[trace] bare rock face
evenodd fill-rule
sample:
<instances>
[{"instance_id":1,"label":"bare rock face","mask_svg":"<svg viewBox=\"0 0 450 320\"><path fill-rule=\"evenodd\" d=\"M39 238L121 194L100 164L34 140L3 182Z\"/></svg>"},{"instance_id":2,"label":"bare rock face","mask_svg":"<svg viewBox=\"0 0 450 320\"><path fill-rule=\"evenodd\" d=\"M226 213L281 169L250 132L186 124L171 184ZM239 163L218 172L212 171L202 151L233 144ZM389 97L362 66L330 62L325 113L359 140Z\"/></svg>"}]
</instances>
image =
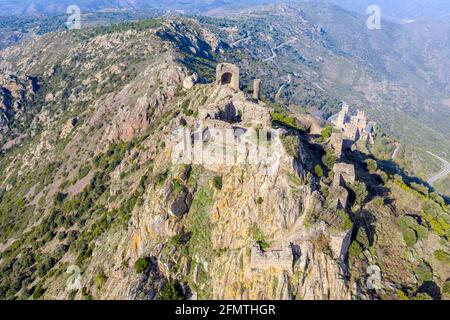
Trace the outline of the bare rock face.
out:
<instances>
[{"instance_id":1,"label":"bare rock face","mask_svg":"<svg viewBox=\"0 0 450 320\"><path fill-rule=\"evenodd\" d=\"M67 121L61 132L60 137L62 139L66 138L72 131L74 129L78 122L78 119L76 118L72 118Z\"/></svg>"},{"instance_id":2,"label":"bare rock face","mask_svg":"<svg viewBox=\"0 0 450 320\"><path fill-rule=\"evenodd\" d=\"M192 202L192 197L188 190L184 188L181 192L171 204L169 208L169 212L172 216L177 217L181 216L185 214L189 211L190 206Z\"/></svg>"},{"instance_id":3,"label":"bare rock face","mask_svg":"<svg viewBox=\"0 0 450 320\"><path fill-rule=\"evenodd\" d=\"M198 80L198 78L197 74L193 74L193 75L186 77L183 81L183 88L187 90L193 89L192 88Z\"/></svg>"},{"instance_id":4,"label":"bare rock face","mask_svg":"<svg viewBox=\"0 0 450 320\"><path fill-rule=\"evenodd\" d=\"M312 243L305 243L302 247L302 251L303 255L300 258L298 264L298 270L300 271L299 286L297 296L298 298L306 300L319 300L323 299L340 300L348 300L351 298L349 286L344 279L344 271L337 261L317 249L317 247Z\"/></svg>"},{"instance_id":5,"label":"bare rock face","mask_svg":"<svg viewBox=\"0 0 450 320\"><path fill-rule=\"evenodd\" d=\"M164 107L175 95L179 86L186 76L185 70L175 66L173 61L169 59L166 61L158 61L153 65L149 65L136 80L139 84L139 92L134 87L138 84L133 83L125 87L117 94L108 98L97 110L90 123L93 124L101 119L106 112L113 114L114 117L107 129L107 134L104 139L111 142L120 141L129 141L141 134L149 127L151 120L151 116L157 116L162 112ZM160 85L161 79L165 79L164 84Z\"/></svg>"},{"instance_id":6,"label":"bare rock face","mask_svg":"<svg viewBox=\"0 0 450 320\"><path fill-rule=\"evenodd\" d=\"M2 137L7 140L7 135L12 133L11 126L14 122L22 121L21 116L25 111L24 108L24 103L32 98L38 89L39 88L37 79L29 76L18 76L10 74L0 74L0 147L2 143Z\"/></svg>"}]
</instances>

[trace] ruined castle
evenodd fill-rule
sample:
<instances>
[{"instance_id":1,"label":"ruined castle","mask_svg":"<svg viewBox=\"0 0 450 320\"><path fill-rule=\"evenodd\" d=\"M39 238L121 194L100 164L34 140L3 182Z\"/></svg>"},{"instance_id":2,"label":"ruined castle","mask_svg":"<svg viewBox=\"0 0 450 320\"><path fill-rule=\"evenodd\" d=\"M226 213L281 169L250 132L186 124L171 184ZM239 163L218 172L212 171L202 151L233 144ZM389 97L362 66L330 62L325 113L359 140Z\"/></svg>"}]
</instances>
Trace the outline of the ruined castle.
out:
<instances>
[{"instance_id":1,"label":"ruined castle","mask_svg":"<svg viewBox=\"0 0 450 320\"><path fill-rule=\"evenodd\" d=\"M282 154L280 150L282 146L279 138L283 134L280 130L271 128L271 118L269 110L259 98L261 81L257 79L253 81L254 86L253 95L249 96L240 90L239 83L239 67L229 63L219 63L216 69L216 78L213 89L208 100L198 109L199 115L195 122L193 132L184 132L183 144L179 146L180 150L176 149L176 155L183 156L182 158L173 159L177 162L201 164L214 171L222 172L237 164L261 165L274 172Z\"/></svg>"}]
</instances>

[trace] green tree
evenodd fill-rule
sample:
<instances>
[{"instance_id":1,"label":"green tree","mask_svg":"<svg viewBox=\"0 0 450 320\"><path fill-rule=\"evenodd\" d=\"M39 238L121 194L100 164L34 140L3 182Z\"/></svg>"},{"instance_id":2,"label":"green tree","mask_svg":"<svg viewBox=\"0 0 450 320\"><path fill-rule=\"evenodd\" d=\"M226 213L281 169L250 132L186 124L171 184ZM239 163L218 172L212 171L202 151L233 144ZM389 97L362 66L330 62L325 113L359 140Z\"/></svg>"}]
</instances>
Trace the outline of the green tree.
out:
<instances>
[{"instance_id":1,"label":"green tree","mask_svg":"<svg viewBox=\"0 0 450 320\"><path fill-rule=\"evenodd\" d=\"M352 189L355 194L355 201L354 205L357 206L361 206L364 202L366 199L368 195L367 189L365 183L360 181L354 181L356 182L350 184L350 188Z\"/></svg>"}]
</instances>

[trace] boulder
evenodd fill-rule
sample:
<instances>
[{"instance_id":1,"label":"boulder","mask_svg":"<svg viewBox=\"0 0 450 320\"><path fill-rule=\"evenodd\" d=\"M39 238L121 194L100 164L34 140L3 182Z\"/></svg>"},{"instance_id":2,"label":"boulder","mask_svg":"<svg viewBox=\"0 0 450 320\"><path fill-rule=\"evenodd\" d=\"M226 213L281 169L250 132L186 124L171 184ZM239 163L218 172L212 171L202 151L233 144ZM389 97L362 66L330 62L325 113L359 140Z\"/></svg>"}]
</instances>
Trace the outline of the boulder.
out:
<instances>
[{"instance_id":1,"label":"boulder","mask_svg":"<svg viewBox=\"0 0 450 320\"><path fill-rule=\"evenodd\" d=\"M183 88L187 90L189 90L197 83L198 79L197 73L196 75L194 72L194 74L185 78L183 82Z\"/></svg>"}]
</instances>

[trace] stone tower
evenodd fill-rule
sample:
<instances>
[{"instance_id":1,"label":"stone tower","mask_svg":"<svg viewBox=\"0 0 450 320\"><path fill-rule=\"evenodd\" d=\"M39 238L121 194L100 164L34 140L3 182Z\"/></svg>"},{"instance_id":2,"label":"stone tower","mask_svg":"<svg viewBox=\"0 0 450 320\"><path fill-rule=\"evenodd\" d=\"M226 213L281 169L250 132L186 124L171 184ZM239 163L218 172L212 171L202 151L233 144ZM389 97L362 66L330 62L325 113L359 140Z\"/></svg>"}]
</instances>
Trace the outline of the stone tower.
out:
<instances>
[{"instance_id":1,"label":"stone tower","mask_svg":"<svg viewBox=\"0 0 450 320\"><path fill-rule=\"evenodd\" d=\"M253 84L253 99L258 100L260 99L260 91L261 79L254 79Z\"/></svg>"},{"instance_id":2,"label":"stone tower","mask_svg":"<svg viewBox=\"0 0 450 320\"><path fill-rule=\"evenodd\" d=\"M342 110L338 113L338 117L336 122L336 126L339 128L343 129L345 126L345 125L349 108L348 106L344 101L342 105Z\"/></svg>"},{"instance_id":3,"label":"stone tower","mask_svg":"<svg viewBox=\"0 0 450 320\"><path fill-rule=\"evenodd\" d=\"M236 65L228 63L221 63L217 65L216 70L216 85L220 86L225 85L226 85L236 90L239 90L239 69Z\"/></svg>"}]
</instances>

